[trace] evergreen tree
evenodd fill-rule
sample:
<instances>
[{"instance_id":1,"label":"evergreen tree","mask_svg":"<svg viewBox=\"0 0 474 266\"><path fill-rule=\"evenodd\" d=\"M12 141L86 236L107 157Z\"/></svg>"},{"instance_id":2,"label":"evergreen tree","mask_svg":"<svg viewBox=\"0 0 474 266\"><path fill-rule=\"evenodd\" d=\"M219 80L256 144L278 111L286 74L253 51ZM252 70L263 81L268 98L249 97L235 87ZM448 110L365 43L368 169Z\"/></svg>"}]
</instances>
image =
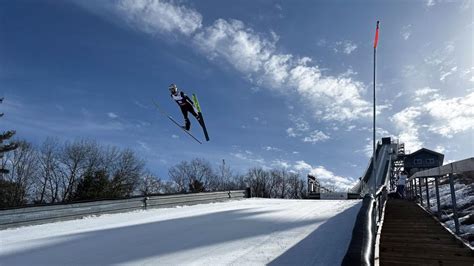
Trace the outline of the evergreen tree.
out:
<instances>
[{"instance_id":1,"label":"evergreen tree","mask_svg":"<svg viewBox=\"0 0 474 266\"><path fill-rule=\"evenodd\" d=\"M79 181L76 191L73 198L75 201L80 200L89 200L100 199L108 197L108 191L109 183L106 171L101 170L94 172L87 172L84 177L84 178Z\"/></svg>"},{"instance_id":2,"label":"evergreen tree","mask_svg":"<svg viewBox=\"0 0 474 266\"><path fill-rule=\"evenodd\" d=\"M2 159L5 152L8 152L14 150L18 148L18 143L14 142L4 144L4 140L5 141L9 139L15 135L15 131L11 130L7 131L2 134L0 134L0 159ZM5 174L9 173L9 171L3 167L3 163L1 168L0 166L0 172L1 174ZM4 98L0 98L0 103L2 103ZM0 117L3 117L4 113L0 113Z\"/></svg>"}]
</instances>

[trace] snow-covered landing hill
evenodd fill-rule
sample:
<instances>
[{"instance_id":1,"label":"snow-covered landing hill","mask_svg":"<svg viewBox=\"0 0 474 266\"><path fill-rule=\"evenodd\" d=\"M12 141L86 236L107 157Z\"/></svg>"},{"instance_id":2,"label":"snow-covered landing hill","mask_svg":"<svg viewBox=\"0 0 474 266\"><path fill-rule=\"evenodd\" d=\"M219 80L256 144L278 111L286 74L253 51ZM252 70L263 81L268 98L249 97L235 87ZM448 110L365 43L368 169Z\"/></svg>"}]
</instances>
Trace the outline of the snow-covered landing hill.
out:
<instances>
[{"instance_id":1,"label":"snow-covered landing hill","mask_svg":"<svg viewBox=\"0 0 474 266\"><path fill-rule=\"evenodd\" d=\"M20 265L78 265L107 264L174 265L178 264L217 265L281 264L302 265L312 264L331 265L339 265L348 247L356 217L361 205L360 201L329 201L262 199L253 198L244 200L165 209L157 209L119 214L104 215L77 220L40 225L0 231L0 265Z\"/></svg>"}]
</instances>

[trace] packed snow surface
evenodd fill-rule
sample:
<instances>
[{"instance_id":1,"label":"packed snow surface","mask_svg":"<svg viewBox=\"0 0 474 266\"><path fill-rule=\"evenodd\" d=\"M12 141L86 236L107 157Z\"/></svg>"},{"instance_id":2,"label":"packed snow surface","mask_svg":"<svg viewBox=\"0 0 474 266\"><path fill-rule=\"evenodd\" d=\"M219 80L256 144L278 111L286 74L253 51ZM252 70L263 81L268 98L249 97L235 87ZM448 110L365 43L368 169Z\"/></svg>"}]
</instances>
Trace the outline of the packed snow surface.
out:
<instances>
[{"instance_id":1,"label":"packed snow surface","mask_svg":"<svg viewBox=\"0 0 474 266\"><path fill-rule=\"evenodd\" d=\"M11 229L0 231L0 265L92 265L117 264L140 265L259 265L263 264L282 265L340 265L348 247L356 217L361 205L360 201L338 200L303 200L259 199L255 198L242 200L165 209L156 209L90 217L84 219Z\"/></svg>"}]
</instances>

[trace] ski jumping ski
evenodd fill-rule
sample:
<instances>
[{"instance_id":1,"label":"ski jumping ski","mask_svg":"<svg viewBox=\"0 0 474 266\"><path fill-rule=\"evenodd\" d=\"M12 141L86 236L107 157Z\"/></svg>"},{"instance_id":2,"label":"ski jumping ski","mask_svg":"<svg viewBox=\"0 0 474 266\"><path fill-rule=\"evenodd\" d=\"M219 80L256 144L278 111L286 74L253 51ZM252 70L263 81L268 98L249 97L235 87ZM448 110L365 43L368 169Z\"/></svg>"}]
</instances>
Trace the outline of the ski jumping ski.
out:
<instances>
[{"instance_id":1,"label":"ski jumping ski","mask_svg":"<svg viewBox=\"0 0 474 266\"><path fill-rule=\"evenodd\" d=\"M200 118L199 122L203 130L206 141L208 141L210 140L208 134L204 119L203 115L202 114L201 108L196 95L194 93L192 96L192 99L196 108L198 112L198 115Z\"/></svg>"},{"instance_id":2,"label":"ski jumping ski","mask_svg":"<svg viewBox=\"0 0 474 266\"><path fill-rule=\"evenodd\" d=\"M170 120L179 128L182 130L197 142L200 144L202 144L203 143L188 131L185 129L169 115L161 109L159 105L155 102L153 102L155 106L161 114L165 116ZM207 137L207 133L206 131L206 135Z\"/></svg>"}]
</instances>

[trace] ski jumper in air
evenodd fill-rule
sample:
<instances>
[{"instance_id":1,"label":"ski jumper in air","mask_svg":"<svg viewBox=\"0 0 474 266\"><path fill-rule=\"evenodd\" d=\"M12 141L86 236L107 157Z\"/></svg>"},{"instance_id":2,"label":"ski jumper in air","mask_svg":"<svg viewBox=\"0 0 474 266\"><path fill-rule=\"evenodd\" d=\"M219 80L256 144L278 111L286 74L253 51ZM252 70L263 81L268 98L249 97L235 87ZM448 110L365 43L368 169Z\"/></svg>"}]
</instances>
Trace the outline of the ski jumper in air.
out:
<instances>
[{"instance_id":1,"label":"ski jumper in air","mask_svg":"<svg viewBox=\"0 0 474 266\"><path fill-rule=\"evenodd\" d=\"M192 100L182 91L178 91L177 85L173 84L172 83L169 87L170 92L172 97L174 101L176 101L180 108L184 118L185 125L181 127L187 130L189 130L191 125L190 121L188 117L188 112L192 114L197 120L201 125L201 116L196 112L194 104Z\"/></svg>"}]
</instances>

